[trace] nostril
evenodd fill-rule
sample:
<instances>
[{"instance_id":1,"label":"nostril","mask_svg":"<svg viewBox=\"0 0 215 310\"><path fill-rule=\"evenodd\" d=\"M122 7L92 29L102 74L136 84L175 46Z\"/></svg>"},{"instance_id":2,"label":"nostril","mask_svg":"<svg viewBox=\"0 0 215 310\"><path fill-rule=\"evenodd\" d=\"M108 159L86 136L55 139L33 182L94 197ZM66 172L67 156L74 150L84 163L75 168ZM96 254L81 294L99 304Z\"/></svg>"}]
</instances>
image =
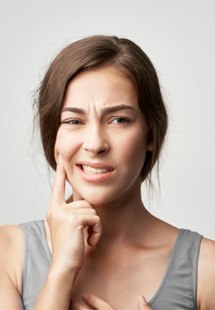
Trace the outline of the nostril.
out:
<instances>
[{"instance_id":1,"label":"nostril","mask_svg":"<svg viewBox=\"0 0 215 310\"><path fill-rule=\"evenodd\" d=\"M109 148L108 145L109 144L107 144L100 146L96 147L92 146L87 146L83 149L85 149L85 151L95 154L102 154L107 152Z\"/></svg>"},{"instance_id":2,"label":"nostril","mask_svg":"<svg viewBox=\"0 0 215 310\"><path fill-rule=\"evenodd\" d=\"M107 151L107 149L105 148L101 150L97 153L103 153Z\"/></svg>"}]
</instances>

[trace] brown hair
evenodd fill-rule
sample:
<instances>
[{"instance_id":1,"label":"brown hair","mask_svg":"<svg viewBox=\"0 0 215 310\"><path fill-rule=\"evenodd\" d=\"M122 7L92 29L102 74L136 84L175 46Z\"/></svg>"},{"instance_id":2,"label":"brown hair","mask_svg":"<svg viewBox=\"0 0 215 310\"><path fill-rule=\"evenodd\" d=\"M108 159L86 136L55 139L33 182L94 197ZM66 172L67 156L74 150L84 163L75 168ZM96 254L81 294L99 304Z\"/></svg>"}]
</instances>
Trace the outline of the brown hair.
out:
<instances>
[{"instance_id":1,"label":"brown hair","mask_svg":"<svg viewBox=\"0 0 215 310\"><path fill-rule=\"evenodd\" d=\"M151 171L158 159L162 148L167 128L167 115L161 92L157 75L152 63L148 57L139 46L130 40L114 36L96 35L79 40L69 45L62 50L52 62L46 73L39 89L38 106L39 124L43 147L47 161L53 169L57 169L54 154L54 149L57 132L60 125L60 116L66 90L69 83L80 71L87 70L102 66L111 65L117 66L121 70L132 80L137 90L139 104L140 108L144 115L149 128L149 141L153 146L153 151L148 151L141 172L141 181L145 180L147 176L151 182Z\"/></svg>"}]
</instances>

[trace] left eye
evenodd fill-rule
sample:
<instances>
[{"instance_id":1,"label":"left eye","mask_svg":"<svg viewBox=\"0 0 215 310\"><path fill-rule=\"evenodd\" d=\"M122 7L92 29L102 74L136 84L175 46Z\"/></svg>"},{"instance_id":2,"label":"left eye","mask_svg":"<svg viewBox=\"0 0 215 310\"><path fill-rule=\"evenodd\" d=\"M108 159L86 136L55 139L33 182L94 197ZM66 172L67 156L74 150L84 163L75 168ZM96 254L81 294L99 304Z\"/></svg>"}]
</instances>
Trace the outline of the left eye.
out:
<instances>
[{"instance_id":1,"label":"left eye","mask_svg":"<svg viewBox=\"0 0 215 310\"><path fill-rule=\"evenodd\" d=\"M81 124L81 121L77 119L70 119L72 120L68 120L62 121L62 124L79 125Z\"/></svg>"},{"instance_id":2,"label":"left eye","mask_svg":"<svg viewBox=\"0 0 215 310\"><path fill-rule=\"evenodd\" d=\"M119 118L115 118L112 122L112 123L121 124L127 123L130 121L126 118L122 117L117 117Z\"/></svg>"}]
</instances>

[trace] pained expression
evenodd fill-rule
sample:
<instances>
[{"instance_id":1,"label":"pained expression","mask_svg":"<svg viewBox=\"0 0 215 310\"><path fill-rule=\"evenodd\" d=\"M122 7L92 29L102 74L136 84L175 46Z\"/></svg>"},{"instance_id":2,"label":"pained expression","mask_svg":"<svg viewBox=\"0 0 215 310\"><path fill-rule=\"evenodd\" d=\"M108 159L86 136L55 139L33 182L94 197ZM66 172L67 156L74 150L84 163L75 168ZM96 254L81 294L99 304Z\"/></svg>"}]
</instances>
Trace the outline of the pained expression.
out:
<instances>
[{"instance_id":1,"label":"pained expression","mask_svg":"<svg viewBox=\"0 0 215 310\"><path fill-rule=\"evenodd\" d=\"M132 82L121 72L116 68L109 66L81 72L72 80L68 86L61 115L61 124L58 131L55 147L55 156L57 161L58 153L62 157L68 180L72 187L74 199L84 199L93 205L109 203L114 201L127 194L136 186L140 187L140 172L143 166L146 153L151 147L147 143L147 134L148 130L142 113L139 108L136 90Z\"/></svg>"}]
</instances>

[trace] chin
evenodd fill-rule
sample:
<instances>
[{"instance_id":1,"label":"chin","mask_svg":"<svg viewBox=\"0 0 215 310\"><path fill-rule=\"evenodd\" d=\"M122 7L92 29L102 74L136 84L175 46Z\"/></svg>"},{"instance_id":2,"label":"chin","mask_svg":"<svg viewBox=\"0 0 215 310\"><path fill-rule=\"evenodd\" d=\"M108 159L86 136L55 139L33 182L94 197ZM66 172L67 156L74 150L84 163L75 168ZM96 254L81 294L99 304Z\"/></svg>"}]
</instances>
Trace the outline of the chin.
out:
<instances>
[{"instance_id":1,"label":"chin","mask_svg":"<svg viewBox=\"0 0 215 310\"><path fill-rule=\"evenodd\" d=\"M99 194L95 195L89 194L89 195L85 193L85 194L79 197L83 197L80 199L83 199L87 201L87 202L93 206L99 206L107 204L111 202L110 197L109 199L105 196L107 195L101 195L103 194L97 195Z\"/></svg>"},{"instance_id":2,"label":"chin","mask_svg":"<svg viewBox=\"0 0 215 310\"><path fill-rule=\"evenodd\" d=\"M99 206L108 204L114 201L116 197L114 196L112 192L112 196L110 192L108 194L107 190L104 191L100 189L94 189L96 190L90 189L92 190L85 190L83 193L79 191L79 192L74 191L74 199L76 200L81 199L85 200L90 204L93 206Z\"/></svg>"},{"instance_id":3,"label":"chin","mask_svg":"<svg viewBox=\"0 0 215 310\"><path fill-rule=\"evenodd\" d=\"M107 205L115 203L119 204L120 200L124 200L133 189L137 187L136 183L135 181L132 187L132 184L126 183L121 181L120 185L116 183L114 184L112 183L106 184L82 186L84 185L80 183L78 184L71 184L72 188L73 188L74 198L76 200L85 200L93 206L98 206Z\"/></svg>"}]
</instances>

